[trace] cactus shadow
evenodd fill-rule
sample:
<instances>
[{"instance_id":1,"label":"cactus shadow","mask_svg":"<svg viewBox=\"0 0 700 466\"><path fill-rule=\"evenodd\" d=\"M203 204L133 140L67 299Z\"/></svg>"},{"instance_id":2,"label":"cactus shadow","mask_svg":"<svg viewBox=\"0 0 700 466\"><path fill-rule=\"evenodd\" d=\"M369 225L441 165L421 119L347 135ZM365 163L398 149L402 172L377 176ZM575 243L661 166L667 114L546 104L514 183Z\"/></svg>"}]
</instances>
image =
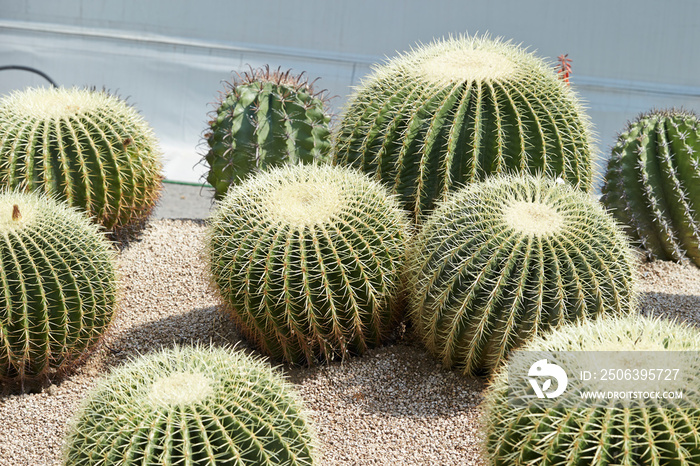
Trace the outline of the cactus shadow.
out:
<instances>
[{"instance_id":1,"label":"cactus shadow","mask_svg":"<svg viewBox=\"0 0 700 466\"><path fill-rule=\"evenodd\" d=\"M667 293L663 292L648 291L640 293L638 304L639 310L642 315L659 317L667 319L674 319L678 321L687 323L697 328L700 328L700 295Z\"/></svg>"},{"instance_id":2,"label":"cactus shadow","mask_svg":"<svg viewBox=\"0 0 700 466\"><path fill-rule=\"evenodd\" d=\"M121 331L107 336L103 343L108 355L108 364L113 365L148 353L178 346L196 346L235 347L239 349L251 349L237 330L232 320L215 305L199 308L132 326Z\"/></svg>"},{"instance_id":3,"label":"cactus shadow","mask_svg":"<svg viewBox=\"0 0 700 466\"><path fill-rule=\"evenodd\" d=\"M447 418L474 410L480 404L486 383L483 379L465 377L456 372L444 368L414 341L404 341L368 351L365 355L311 368L293 368L286 370L290 381L295 384L304 400L312 400L309 407L314 410L321 411L337 408L352 412L360 410L368 415L403 418ZM322 399L304 394L319 383L330 388Z\"/></svg>"},{"instance_id":4,"label":"cactus shadow","mask_svg":"<svg viewBox=\"0 0 700 466\"><path fill-rule=\"evenodd\" d=\"M446 418L474 410L480 404L485 383L484 379L464 377L457 372L442 368L438 361L425 351L417 340L409 335L390 344L369 351L363 355L309 367L293 366L269 359L271 365L282 372L294 386L307 407L318 412L335 408L385 417L416 418ZM219 347L233 347L257 357L265 357L254 346L246 341L230 317L214 304L132 326L107 337L103 343L107 356L107 366L116 366L141 355L178 345L213 345ZM312 396L313 390L320 384L324 386L323 397Z\"/></svg>"}]
</instances>

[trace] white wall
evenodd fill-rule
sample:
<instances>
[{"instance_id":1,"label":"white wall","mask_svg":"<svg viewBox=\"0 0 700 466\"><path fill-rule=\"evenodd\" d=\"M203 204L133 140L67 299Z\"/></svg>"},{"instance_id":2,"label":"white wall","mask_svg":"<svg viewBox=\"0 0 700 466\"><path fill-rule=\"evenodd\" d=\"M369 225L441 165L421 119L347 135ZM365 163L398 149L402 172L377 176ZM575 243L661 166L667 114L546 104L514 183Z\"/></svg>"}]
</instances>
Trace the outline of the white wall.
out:
<instances>
[{"instance_id":1,"label":"white wall","mask_svg":"<svg viewBox=\"0 0 700 466\"><path fill-rule=\"evenodd\" d=\"M160 0L0 0L0 65L31 65L49 74L60 85L93 85L117 91L140 110L156 130L166 154L166 176L172 180L199 181L205 168L197 163L203 150L197 146L222 80L229 79L231 71L268 64L305 72L312 78L320 77L318 85L337 97L332 104L338 113L351 87L369 72L371 65L419 43L452 34L485 32L518 42L551 61L564 52L573 60L573 85L586 103L599 138L600 155L604 158L626 121L649 109L678 106L700 111L700 62L695 51L700 41L700 2L689 0L668 0L662 3L651 0L494 0L490 1L356 0L343 2L326 0L261 0L256 2ZM27 85L42 85L46 82L23 71L0 71L0 95Z\"/></svg>"}]
</instances>

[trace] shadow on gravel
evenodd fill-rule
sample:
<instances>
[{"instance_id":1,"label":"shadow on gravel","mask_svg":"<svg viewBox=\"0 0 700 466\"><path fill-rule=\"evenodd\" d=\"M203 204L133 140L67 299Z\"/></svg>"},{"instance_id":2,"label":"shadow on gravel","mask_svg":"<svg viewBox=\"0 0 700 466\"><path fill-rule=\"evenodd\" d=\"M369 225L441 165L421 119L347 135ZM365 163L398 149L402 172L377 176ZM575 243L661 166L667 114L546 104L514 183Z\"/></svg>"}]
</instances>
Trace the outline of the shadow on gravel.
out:
<instances>
[{"instance_id":1,"label":"shadow on gravel","mask_svg":"<svg viewBox=\"0 0 700 466\"><path fill-rule=\"evenodd\" d=\"M356 357L319 367L289 369L288 373L290 380L301 387L303 397L305 387L312 387L318 383L332 387L332 399L316 400L319 405L335 404L348 408L358 409L369 415L422 418L449 417L473 410L481 401L485 382L478 378L466 378L456 372L444 369L434 359L415 343L403 342L372 350L361 357Z\"/></svg>"},{"instance_id":2,"label":"shadow on gravel","mask_svg":"<svg viewBox=\"0 0 700 466\"><path fill-rule=\"evenodd\" d=\"M195 309L179 315L173 315L129 328L115 335L109 335L104 344L109 355L109 363L114 364L139 355L178 345L196 345L235 346L241 350L248 346L236 329L231 319L216 306Z\"/></svg>"},{"instance_id":3,"label":"shadow on gravel","mask_svg":"<svg viewBox=\"0 0 700 466\"><path fill-rule=\"evenodd\" d=\"M644 315L651 315L686 322L700 328L700 296L696 295L678 294L672 294L660 292L641 292L639 298L639 306L640 312Z\"/></svg>"},{"instance_id":4,"label":"shadow on gravel","mask_svg":"<svg viewBox=\"0 0 700 466\"><path fill-rule=\"evenodd\" d=\"M342 362L334 362L311 367L294 367L270 360L271 365L281 370L298 389L303 400L310 403L305 390L322 383L331 390L324 390L326 398L316 401L324 405L333 404L365 412L369 415L424 418L441 417L447 418L471 410L481 402L485 382L477 378L467 378L454 371L444 369L410 337L389 345L368 351L364 356L351 357ZM106 364L113 366L139 355L178 345L196 345L233 346L260 358L260 353L244 340L229 317L215 305L135 326L114 335L109 335L103 344L108 354Z\"/></svg>"}]
</instances>

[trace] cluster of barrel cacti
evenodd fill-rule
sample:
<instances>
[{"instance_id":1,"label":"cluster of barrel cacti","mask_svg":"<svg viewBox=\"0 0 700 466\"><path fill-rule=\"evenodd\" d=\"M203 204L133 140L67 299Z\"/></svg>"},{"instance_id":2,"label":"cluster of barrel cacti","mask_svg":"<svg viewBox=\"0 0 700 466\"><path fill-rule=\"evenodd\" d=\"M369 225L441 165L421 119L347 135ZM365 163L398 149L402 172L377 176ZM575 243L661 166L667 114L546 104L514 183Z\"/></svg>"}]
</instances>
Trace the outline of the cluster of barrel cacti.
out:
<instances>
[{"instance_id":1,"label":"cluster of barrel cacti","mask_svg":"<svg viewBox=\"0 0 700 466\"><path fill-rule=\"evenodd\" d=\"M621 135L608 166L602 201L611 213L589 195L593 180L590 124L573 90L543 61L515 45L486 37L457 37L422 46L379 67L354 91L333 133L326 101L303 76L263 68L238 75L222 95L204 136L209 149L203 156L217 203L205 236L210 275L224 308L245 338L269 358L293 364L311 364L358 355L389 340L404 317L431 355L466 375L491 374L484 429L490 464L696 464L700 459L698 411L681 406L587 406L567 398L551 407L522 398L523 411L512 410L506 360L518 347L534 351L590 351L617 347L697 350L697 331L635 316L635 269L625 229L651 256L677 260L688 257L700 266L700 160L700 124L690 111L667 111L644 114ZM93 348L110 323L116 304L115 255L96 222L114 235L141 229L159 197L162 165L155 136L140 116L120 98L92 90L34 90L11 95L0 103L0 282L0 379L1 383L39 384L71 368ZM290 386L262 361L230 349L175 347L130 362L101 381L72 420L64 451L67 465L114 464L313 464L315 443L302 407Z\"/></svg>"},{"instance_id":2,"label":"cluster of barrel cacti","mask_svg":"<svg viewBox=\"0 0 700 466\"><path fill-rule=\"evenodd\" d=\"M114 248L107 237L129 239L142 229L157 201L162 183L162 161L156 138L145 120L123 100L104 91L74 88L31 88L8 96L0 101L0 263L1 304L0 309L0 382L5 386L18 386L22 391L35 389L71 370L94 348L111 322L116 307L117 289Z\"/></svg>"}]
</instances>

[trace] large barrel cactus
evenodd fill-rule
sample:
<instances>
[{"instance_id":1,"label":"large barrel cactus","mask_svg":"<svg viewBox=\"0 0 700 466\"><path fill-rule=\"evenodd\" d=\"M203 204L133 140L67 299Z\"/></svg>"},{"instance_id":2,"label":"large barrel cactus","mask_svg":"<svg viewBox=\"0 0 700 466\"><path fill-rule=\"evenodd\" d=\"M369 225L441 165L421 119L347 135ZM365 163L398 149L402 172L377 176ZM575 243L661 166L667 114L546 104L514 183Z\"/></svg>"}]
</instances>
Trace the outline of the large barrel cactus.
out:
<instances>
[{"instance_id":1,"label":"large barrel cactus","mask_svg":"<svg viewBox=\"0 0 700 466\"><path fill-rule=\"evenodd\" d=\"M51 198L35 193L0 192L0 383L11 385L20 384L22 389L33 388L69 369L94 346L111 321L116 304L115 254L109 243L83 213Z\"/></svg>"},{"instance_id":2,"label":"large barrel cactus","mask_svg":"<svg viewBox=\"0 0 700 466\"><path fill-rule=\"evenodd\" d=\"M208 239L211 274L223 299L244 335L266 353L277 359L300 364L363 353L367 349L381 344L392 331L401 311L401 272L404 262L409 222L405 213L384 187L354 170L326 165L295 165L276 168L257 175L230 190L211 219Z\"/></svg>"},{"instance_id":3,"label":"large barrel cactus","mask_svg":"<svg viewBox=\"0 0 700 466\"><path fill-rule=\"evenodd\" d=\"M215 199L222 199L231 185L236 184L251 174L267 168L287 163L308 163L316 161L326 161L330 150L329 127L330 117L322 93L315 92L310 82L302 75L292 75L290 70L282 73L279 69L272 72L268 66L239 75L232 83L227 83L227 87L218 104L205 137L209 149L204 159L209 168L207 180L215 189Z\"/></svg>"},{"instance_id":4,"label":"large barrel cactus","mask_svg":"<svg viewBox=\"0 0 700 466\"><path fill-rule=\"evenodd\" d=\"M431 210L435 201L443 199L448 191L465 183L482 180L488 175L508 171L552 174L587 191L592 185L592 170L589 123L581 106L571 90L546 63L512 44L483 37L458 37L422 46L376 69L375 73L362 83L351 98L340 123L334 149L334 163L353 166L376 176L398 193L405 207L413 212L416 218Z\"/></svg>"},{"instance_id":5,"label":"large barrel cactus","mask_svg":"<svg viewBox=\"0 0 700 466\"><path fill-rule=\"evenodd\" d=\"M700 389L697 382L700 378L700 362L697 357L700 346L700 334L697 329L684 324L645 317L630 316L622 318L602 319L564 326L525 345L494 378L485 394L483 434L485 456L489 465L518 466L535 465L586 466L629 465L665 465L692 466L700 464ZM558 366L567 377L563 386L541 398L535 392L529 376L540 386L548 385L532 367L541 367L539 357L546 360L545 365Z\"/></svg>"},{"instance_id":6,"label":"large barrel cactus","mask_svg":"<svg viewBox=\"0 0 700 466\"><path fill-rule=\"evenodd\" d=\"M425 223L409 250L408 268L409 315L416 331L430 352L441 360L444 366L457 368L469 375L494 370L513 348L544 330L573 320L630 312L634 297L633 261L627 240L610 215L590 196L564 183L528 175L494 177L458 190L438 206Z\"/></svg>"},{"instance_id":7,"label":"large barrel cactus","mask_svg":"<svg viewBox=\"0 0 700 466\"><path fill-rule=\"evenodd\" d=\"M64 460L66 466L206 465L273 466L281 465L298 466L314 464L314 439L303 409L290 385L268 365L241 352L219 348L176 347L145 356L116 369L98 384L85 401L72 421L65 441Z\"/></svg>"},{"instance_id":8,"label":"large barrel cactus","mask_svg":"<svg viewBox=\"0 0 700 466\"><path fill-rule=\"evenodd\" d=\"M7 187L41 191L55 195L71 205L85 210L109 231L129 233L141 228L158 200L162 185L162 162L156 139L151 129L142 117L123 100L104 91L74 88L35 88L12 94L0 101L0 184Z\"/></svg>"},{"instance_id":9,"label":"large barrel cactus","mask_svg":"<svg viewBox=\"0 0 700 466\"><path fill-rule=\"evenodd\" d=\"M686 110L657 110L640 116L620 134L608 164L605 183L602 189L602 201L627 229L629 235L645 249L649 256L665 260L680 260L687 257L700 267L700 124L696 115Z\"/></svg>"}]
</instances>

